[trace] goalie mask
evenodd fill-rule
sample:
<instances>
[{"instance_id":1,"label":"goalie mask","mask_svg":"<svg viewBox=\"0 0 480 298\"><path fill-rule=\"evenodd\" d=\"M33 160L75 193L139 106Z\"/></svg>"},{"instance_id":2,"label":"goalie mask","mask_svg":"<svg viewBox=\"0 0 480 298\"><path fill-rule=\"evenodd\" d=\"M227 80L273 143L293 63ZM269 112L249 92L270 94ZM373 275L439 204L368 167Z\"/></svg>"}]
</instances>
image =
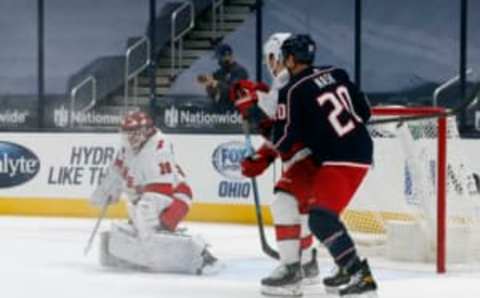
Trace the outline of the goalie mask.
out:
<instances>
[{"instance_id":1,"label":"goalie mask","mask_svg":"<svg viewBox=\"0 0 480 298\"><path fill-rule=\"evenodd\" d=\"M265 58L265 62L270 73L273 78L277 77L283 68L283 59L281 49L281 47L284 41L291 37L291 33L273 33L268 39L265 43L263 48Z\"/></svg>"},{"instance_id":2,"label":"goalie mask","mask_svg":"<svg viewBox=\"0 0 480 298\"><path fill-rule=\"evenodd\" d=\"M152 118L145 113L137 111L139 112L130 112L126 114L122 121L121 126L121 133L125 143L127 143L134 152L138 152L149 138L156 132Z\"/></svg>"}]
</instances>

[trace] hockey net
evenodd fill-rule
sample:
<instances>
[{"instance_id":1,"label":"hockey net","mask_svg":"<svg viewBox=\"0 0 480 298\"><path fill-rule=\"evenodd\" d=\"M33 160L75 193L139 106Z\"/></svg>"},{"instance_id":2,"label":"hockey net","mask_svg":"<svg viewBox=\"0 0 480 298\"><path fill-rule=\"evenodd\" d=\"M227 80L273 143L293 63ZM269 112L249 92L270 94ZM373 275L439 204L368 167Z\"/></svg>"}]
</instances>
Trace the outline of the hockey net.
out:
<instances>
[{"instance_id":1,"label":"hockey net","mask_svg":"<svg viewBox=\"0 0 480 298\"><path fill-rule=\"evenodd\" d=\"M480 260L480 196L475 175L469 168L468 158L462 150L462 141L459 136L454 117L435 117L427 119L368 126L374 141L374 164L365 182L343 215L343 219L351 231L364 237L359 238L362 245L381 245L387 257L405 261L436 262L438 272L444 272L447 263L466 263ZM374 119L395 118L402 116L424 116L439 113L440 109L428 108L381 107L373 110Z\"/></svg>"}]
</instances>

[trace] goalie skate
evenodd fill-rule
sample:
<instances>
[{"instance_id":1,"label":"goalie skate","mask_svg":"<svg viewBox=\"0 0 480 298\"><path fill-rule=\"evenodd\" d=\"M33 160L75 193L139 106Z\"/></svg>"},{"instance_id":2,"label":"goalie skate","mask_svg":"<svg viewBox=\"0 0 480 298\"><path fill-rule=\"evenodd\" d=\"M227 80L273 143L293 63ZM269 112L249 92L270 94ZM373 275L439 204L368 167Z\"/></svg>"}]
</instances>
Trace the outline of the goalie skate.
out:
<instances>
[{"instance_id":1,"label":"goalie skate","mask_svg":"<svg viewBox=\"0 0 480 298\"><path fill-rule=\"evenodd\" d=\"M269 277L262 279L261 284L261 293L266 296L289 297L298 297L302 296L302 269L300 263L294 263L287 265L281 265L275 269Z\"/></svg>"},{"instance_id":2,"label":"goalie skate","mask_svg":"<svg viewBox=\"0 0 480 298\"><path fill-rule=\"evenodd\" d=\"M206 248L205 248L202 253L203 263L201 268L197 270L197 275L213 275L217 273L223 269L224 265L223 263L219 261L216 257L212 255L210 251Z\"/></svg>"}]
</instances>

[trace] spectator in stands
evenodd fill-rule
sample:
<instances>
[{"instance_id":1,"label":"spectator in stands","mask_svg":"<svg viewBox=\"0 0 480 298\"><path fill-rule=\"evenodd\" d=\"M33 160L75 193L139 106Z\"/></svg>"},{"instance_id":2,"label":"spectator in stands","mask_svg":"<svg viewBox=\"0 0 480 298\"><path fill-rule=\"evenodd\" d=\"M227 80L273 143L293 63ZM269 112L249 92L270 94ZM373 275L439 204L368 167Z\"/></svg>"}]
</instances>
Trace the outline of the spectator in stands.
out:
<instances>
[{"instance_id":1,"label":"spectator in stands","mask_svg":"<svg viewBox=\"0 0 480 298\"><path fill-rule=\"evenodd\" d=\"M215 55L220 68L211 74L201 74L197 76L197 81L204 86L208 95L220 110L234 109L232 102L229 99L229 87L239 80L244 80L248 79L248 73L246 69L235 61L233 54L233 51L230 45L226 44L221 44L216 48Z\"/></svg>"}]
</instances>

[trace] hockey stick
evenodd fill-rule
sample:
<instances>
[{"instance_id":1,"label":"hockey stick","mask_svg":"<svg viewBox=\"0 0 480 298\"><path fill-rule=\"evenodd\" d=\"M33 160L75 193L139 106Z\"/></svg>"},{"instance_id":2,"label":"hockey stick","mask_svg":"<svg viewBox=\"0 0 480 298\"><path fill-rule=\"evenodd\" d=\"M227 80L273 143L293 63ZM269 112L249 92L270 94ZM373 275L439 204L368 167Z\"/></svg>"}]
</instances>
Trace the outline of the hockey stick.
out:
<instances>
[{"instance_id":1,"label":"hockey stick","mask_svg":"<svg viewBox=\"0 0 480 298\"><path fill-rule=\"evenodd\" d=\"M84 256L86 256L89 252L93 243L94 238L97 233L98 230L101 222L105 216L108 208L110 204L110 199L108 199L102 207L100 214L97 219L96 223L90 235L87 243L84 249Z\"/></svg>"},{"instance_id":2,"label":"hockey stick","mask_svg":"<svg viewBox=\"0 0 480 298\"><path fill-rule=\"evenodd\" d=\"M276 251L268 244L265 233L264 226L263 217L261 211L261 207L259 199L257 183L256 179L252 177L251 181L253 192L255 208L257 223L258 226L262 251L269 256L275 259L279 259L279 255L277 251ZM242 126L245 136L245 141L248 152L253 152L253 148L251 140L250 131L248 122L244 120Z\"/></svg>"},{"instance_id":3,"label":"hockey stick","mask_svg":"<svg viewBox=\"0 0 480 298\"><path fill-rule=\"evenodd\" d=\"M467 109L473 104L480 98L480 81L475 84L474 90L471 95L468 96L465 101L452 109L447 111L433 112L428 114L407 116L393 117L381 119L372 120L368 122L368 125L378 125L398 122L423 120L444 117L449 117L454 116L462 112Z\"/></svg>"}]
</instances>

